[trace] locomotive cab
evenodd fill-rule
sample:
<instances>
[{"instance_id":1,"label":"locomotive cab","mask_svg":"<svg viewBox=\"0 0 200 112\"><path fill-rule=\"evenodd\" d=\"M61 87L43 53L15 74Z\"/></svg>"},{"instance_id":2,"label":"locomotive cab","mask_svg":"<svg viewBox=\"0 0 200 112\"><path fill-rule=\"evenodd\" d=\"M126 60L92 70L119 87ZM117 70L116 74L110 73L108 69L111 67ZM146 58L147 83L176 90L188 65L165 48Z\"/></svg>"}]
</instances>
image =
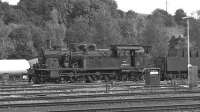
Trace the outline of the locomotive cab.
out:
<instances>
[{"instance_id":1,"label":"locomotive cab","mask_svg":"<svg viewBox=\"0 0 200 112\"><path fill-rule=\"evenodd\" d=\"M112 54L113 56L122 58L121 62L121 66L124 67L133 67L131 68L136 67L134 68L139 67L142 65L144 65L145 61L145 60L142 59L146 56L148 56L149 52L151 48L150 46L133 45L113 45L111 46Z\"/></svg>"},{"instance_id":2,"label":"locomotive cab","mask_svg":"<svg viewBox=\"0 0 200 112\"><path fill-rule=\"evenodd\" d=\"M149 52L151 48L150 46L134 45L112 45L111 47L112 51L112 55L120 60L120 69L121 71L120 76L122 80L141 80L142 78L142 70L143 68L148 66L151 61L151 55L150 57Z\"/></svg>"}]
</instances>

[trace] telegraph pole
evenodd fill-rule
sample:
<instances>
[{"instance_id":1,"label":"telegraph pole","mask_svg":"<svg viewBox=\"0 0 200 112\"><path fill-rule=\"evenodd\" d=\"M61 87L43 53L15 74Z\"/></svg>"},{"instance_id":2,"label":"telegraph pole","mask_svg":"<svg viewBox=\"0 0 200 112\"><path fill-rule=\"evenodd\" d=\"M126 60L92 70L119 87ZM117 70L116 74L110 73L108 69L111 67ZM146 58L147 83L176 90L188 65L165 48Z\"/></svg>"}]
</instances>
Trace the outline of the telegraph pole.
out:
<instances>
[{"instance_id":1,"label":"telegraph pole","mask_svg":"<svg viewBox=\"0 0 200 112\"><path fill-rule=\"evenodd\" d=\"M190 21L191 17L183 17L183 20L184 18L187 22L187 40L188 46L187 44L188 54L188 71L189 71L190 63L191 65L190 60L190 29L189 31L190 27L190 24L189 19ZM189 74L189 72L187 73Z\"/></svg>"},{"instance_id":2,"label":"telegraph pole","mask_svg":"<svg viewBox=\"0 0 200 112\"><path fill-rule=\"evenodd\" d=\"M187 47L188 51L188 66L187 64L188 70L188 83L190 86L191 81L190 83L190 76L191 78L190 74L191 76L190 71L190 67L192 66L190 62L190 29L189 31L190 27L190 21L191 17L187 16L182 18L185 19L187 22L187 40L188 46L187 44L188 49Z\"/></svg>"},{"instance_id":3,"label":"telegraph pole","mask_svg":"<svg viewBox=\"0 0 200 112\"><path fill-rule=\"evenodd\" d=\"M168 0L166 0L166 12L168 12Z\"/></svg>"}]
</instances>

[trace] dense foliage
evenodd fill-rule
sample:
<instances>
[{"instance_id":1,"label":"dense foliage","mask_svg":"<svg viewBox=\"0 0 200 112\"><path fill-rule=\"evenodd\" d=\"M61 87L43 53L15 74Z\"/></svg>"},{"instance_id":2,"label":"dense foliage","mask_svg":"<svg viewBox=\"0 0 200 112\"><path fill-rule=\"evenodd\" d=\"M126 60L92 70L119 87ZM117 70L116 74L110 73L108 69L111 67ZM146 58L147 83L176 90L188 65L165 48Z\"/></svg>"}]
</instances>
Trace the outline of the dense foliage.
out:
<instances>
[{"instance_id":1,"label":"dense foliage","mask_svg":"<svg viewBox=\"0 0 200 112\"><path fill-rule=\"evenodd\" d=\"M185 30L186 25L184 20L182 18L187 14L181 9L177 10L174 16L161 9L157 9L150 15L139 14L133 11L124 12L118 9L117 8L117 3L113 0L21 0L17 6L11 6L6 3L0 2L0 58L23 58L28 59L37 56L40 52L41 48L46 49L46 40L51 40L53 48L67 47L69 43L89 42L97 44L97 48L106 48L113 44L143 44L152 46L152 54L155 56L163 56L167 55L168 43L172 36L186 35ZM199 47L198 38L200 26L199 20L193 19L191 24L192 40Z\"/></svg>"}]
</instances>

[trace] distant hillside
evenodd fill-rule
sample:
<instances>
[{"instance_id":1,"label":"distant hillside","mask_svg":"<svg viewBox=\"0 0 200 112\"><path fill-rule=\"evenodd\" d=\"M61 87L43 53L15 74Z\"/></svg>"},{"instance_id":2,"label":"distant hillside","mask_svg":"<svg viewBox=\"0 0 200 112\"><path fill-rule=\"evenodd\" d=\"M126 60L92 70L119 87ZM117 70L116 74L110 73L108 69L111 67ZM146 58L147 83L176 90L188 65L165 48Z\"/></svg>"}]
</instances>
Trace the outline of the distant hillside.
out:
<instances>
[{"instance_id":1,"label":"distant hillside","mask_svg":"<svg viewBox=\"0 0 200 112\"><path fill-rule=\"evenodd\" d=\"M165 10L157 9L150 15L139 14L133 11L124 12L118 9L117 8L117 3L113 0L21 0L17 6L10 6L6 3L0 2L0 58L23 58L27 59L36 56L40 53L41 48L45 49L47 48L46 44L47 40L51 40L53 48L68 47L66 46L70 43L88 42L97 44L97 48L107 48L111 44L140 44L151 45L153 49L151 53L155 56L164 56L167 54L168 46L168 42L172 36L186 35L186 22L182 18L187 14L182 10L177 10L175 16L170 15ZM191 39L194 46L200 46L198 39L200 26L199 20L191 19Z\"/></svg>"}]
</instances>

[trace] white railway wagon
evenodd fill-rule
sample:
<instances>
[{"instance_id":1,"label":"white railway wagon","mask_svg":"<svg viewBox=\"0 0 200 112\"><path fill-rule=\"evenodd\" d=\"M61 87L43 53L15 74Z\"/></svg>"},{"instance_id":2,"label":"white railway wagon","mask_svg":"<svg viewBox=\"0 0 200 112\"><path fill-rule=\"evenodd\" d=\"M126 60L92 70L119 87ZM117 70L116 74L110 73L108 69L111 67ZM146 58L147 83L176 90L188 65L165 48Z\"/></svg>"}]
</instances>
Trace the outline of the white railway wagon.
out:
<instances>
[{"instance_id":1,"label":"white railway wagon","mask_svg":"<svg viewBox=\"0 0 200 112\"><path fill-rule=\"evenodd\" d=\"M30 68L30 65L28 61L24 59L19 59L15 60L0 60L0 77L4 79L7 79L11 77L13 78L17 76L18 78L22 78L24 74L26 74L27 73L29 68Z\"/></svg>"}]
</instances>

